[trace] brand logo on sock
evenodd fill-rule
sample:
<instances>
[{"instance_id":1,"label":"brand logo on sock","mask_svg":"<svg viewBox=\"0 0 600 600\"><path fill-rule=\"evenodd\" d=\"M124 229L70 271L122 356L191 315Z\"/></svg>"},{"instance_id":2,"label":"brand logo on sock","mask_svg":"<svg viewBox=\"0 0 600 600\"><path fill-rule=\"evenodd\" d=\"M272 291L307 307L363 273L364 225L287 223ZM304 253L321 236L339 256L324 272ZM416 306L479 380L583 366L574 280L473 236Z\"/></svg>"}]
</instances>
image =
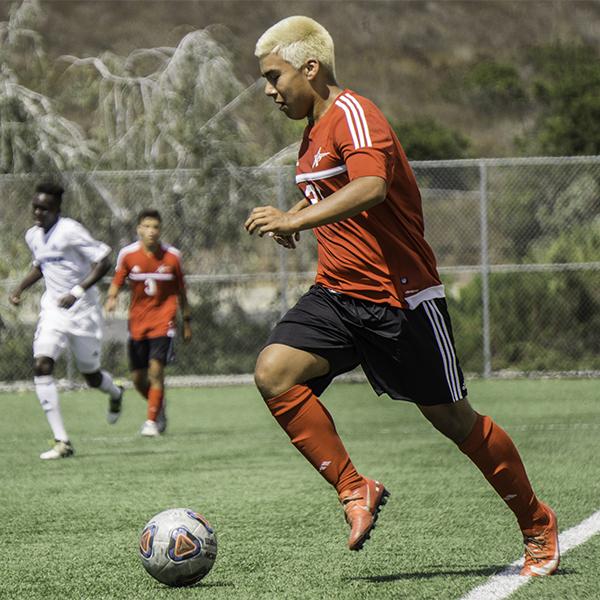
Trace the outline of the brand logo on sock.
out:
<instances>
[{"instance_id":1,"label":"brand logo on sock","mask_svg":"<svg viewBox=\"0 0 600 600\"><path fill-rule=\"evenodd\" d=\"M506 501L508 501L513 499L517 497L517 495L515 494L510 494L502 498Z\"/></svg>"},{"instance_id":2,"label":"brand logo on sock","mask_svg":"<svg viewBox=\"0 0 600 600\"><path fill-rule=\"evenodd\" d=\"M321 472L325 470L331 463L331 461L324 461L320 464L319 468L319 472Z\"/></svg>"}]
</instances>

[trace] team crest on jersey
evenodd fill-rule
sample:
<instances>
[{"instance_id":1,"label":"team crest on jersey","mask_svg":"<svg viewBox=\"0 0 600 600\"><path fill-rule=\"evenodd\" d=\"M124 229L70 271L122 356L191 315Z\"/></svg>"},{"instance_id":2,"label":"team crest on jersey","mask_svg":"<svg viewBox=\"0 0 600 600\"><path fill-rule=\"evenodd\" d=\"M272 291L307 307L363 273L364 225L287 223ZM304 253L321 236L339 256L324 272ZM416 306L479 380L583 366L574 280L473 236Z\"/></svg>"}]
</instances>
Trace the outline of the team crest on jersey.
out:
<instances>
[{"instance_id":1,"label":"team crest on jersey","mask_svg":"<svg viewBox=\"0 0 600 600\"><path fill-rule=\"evenodd\" d=\"M132 273L137 273L141 272L141 268L137 265L134 265L131 270Z\"/></svg>"},{"instance_id":2,"label":"team crest on jersey","mask_svg":"<svg viewBox=\"0 0 600 600\"><path fill-rule=\"evenodd\" d=\"M317 168L321 160L326 156L330 155L330 152L323 152L321 151L321 147L319 147L313 158L312 168Z\"/></svg>"},{"instance_id":3,"label":"team crest on jersey","mask_svg":"<svg viewBox=\"0 0 600 600\"><path fill-rule=\"evenodd\" d=\"M160 265L157 270L158 273L168 273L172 271L172 270L171 266L167 265Z\"/></svg>"}]
</instances>

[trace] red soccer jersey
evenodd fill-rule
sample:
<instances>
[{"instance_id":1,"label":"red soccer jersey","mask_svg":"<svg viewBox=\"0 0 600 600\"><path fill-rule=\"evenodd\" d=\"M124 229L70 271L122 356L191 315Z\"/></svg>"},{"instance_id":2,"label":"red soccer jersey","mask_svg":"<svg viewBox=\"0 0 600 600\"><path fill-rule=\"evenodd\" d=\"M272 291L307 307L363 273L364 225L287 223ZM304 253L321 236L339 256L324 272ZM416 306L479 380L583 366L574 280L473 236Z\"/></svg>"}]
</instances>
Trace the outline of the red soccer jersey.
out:
<instances>
[{"instance_id":1,"label":"red soccer jersey","mask_svg":"<svg viewBox=\"0 0 600 600\"><path fill-rule=\"evenodd\" d=\"M311 204L324 200L354 179L365 176L379 176L387 182L387 196L383 202L353 217L313 229L318 241L318 264L316 282L328 288L357 298L404 308L414 308L423 300L444 296L444 290L437 272L433 251L425 240L420 192L401 145L385 117L373 103L349 90L344 90L317 123L306 127L299 154L295 181Z\"/></svg>"},{"instance_id":2,"label":"red soccer jersey","mask_svg":"<svg viewBox=\"0 0 600 600\"><path fill-rule=\"evenodd\" d=\"M155 253L147 253L139 241L125 247L119 252L115 274L112 283L120 288L128 278L131 294L129 314L129 329L131 338L137 340L167 336L174 336L176 331L175 320L179 294L185 287L184 275L181 266L180 253L176 248L163 244Z\"/></svg>"}]
</instances>

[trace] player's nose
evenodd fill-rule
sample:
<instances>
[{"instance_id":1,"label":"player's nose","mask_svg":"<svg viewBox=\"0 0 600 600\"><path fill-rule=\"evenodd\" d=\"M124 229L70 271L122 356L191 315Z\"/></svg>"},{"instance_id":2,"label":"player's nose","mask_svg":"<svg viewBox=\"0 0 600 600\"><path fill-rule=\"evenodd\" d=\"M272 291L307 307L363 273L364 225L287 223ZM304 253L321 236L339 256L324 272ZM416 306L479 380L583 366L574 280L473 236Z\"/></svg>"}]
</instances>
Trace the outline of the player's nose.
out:
<instances>
[{"instance_id":1,"label":"player's nose","mask_svg":"<svg viewBox=\"0 0 600 600\"><path fill-rule=\"evenodd\" d=\"M277 92L271 83L267 81L265 84L264 93L268 96L273 96L277 95Z\"/></svg>"}]
</instances>

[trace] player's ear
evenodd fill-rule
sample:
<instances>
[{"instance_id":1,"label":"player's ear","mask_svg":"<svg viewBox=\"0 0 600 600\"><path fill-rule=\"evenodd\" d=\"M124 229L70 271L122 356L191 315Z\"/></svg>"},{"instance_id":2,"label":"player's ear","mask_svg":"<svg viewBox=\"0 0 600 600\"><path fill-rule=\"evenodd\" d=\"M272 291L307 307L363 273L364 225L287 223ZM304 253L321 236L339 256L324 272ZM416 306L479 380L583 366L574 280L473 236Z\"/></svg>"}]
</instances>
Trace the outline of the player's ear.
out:
<instances>
[{"instance_id":1,"label":"player's ear","mask_svg":"<svg viewBox=\"0 0 600 600\"><path fill-rule=\"evenodd\" d=\"M316 59L310 59L304 64L303 71L308 80L314 80L316 76L320 70L320 62Z\"/></svg>"}]
</instances>

